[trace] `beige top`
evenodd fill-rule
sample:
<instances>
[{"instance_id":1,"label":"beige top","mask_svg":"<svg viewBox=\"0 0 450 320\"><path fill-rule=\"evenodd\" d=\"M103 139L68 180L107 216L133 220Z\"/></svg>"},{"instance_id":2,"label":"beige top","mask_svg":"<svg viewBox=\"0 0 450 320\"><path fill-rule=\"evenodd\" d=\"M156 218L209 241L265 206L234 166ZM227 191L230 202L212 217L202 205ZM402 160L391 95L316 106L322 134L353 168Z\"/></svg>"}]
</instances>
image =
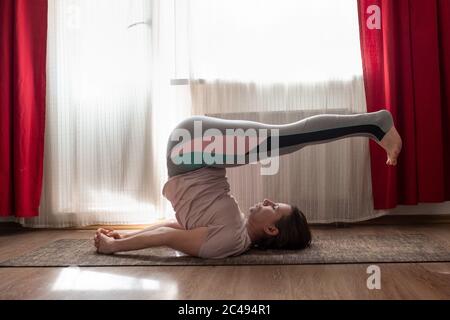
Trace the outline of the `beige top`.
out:
<instances>
[{"instance_id":1,"label":"beige top","mask_svg":"<svg viewBox=\"0 0 450 320\"><path fill-rule=\"evenodd\" d=\"M245 225L246 219L234 198L230 193L230 188L224 168L215 168L205 167L200 169L172 177L164 184L163 195L171 202L176 214L176 218L180 225L188 230L200 227L208 227L207 239L201 247L198 255L203 258L221 258L238 255L248 250L251 245L251 240Z\"/></svg>"}]
</instances>

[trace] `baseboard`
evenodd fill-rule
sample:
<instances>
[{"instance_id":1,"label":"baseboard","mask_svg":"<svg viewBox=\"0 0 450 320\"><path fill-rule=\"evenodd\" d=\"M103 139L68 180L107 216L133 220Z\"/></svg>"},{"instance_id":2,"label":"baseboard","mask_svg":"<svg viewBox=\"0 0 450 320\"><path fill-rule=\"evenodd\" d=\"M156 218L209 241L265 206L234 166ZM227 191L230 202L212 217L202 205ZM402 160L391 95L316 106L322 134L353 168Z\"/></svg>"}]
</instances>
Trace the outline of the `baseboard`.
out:
<instances>
[{"instance_id":1,"label":"baseboard","mask_svg":"<svg viewBox=\"0 0 450 320\"><path fill-rule=\"evenodd\" d=\"M15 222L0 222L0 230L5 229L11 229L18 228L22 228L22 227L19 223Z\"/></svg>"},{"instance_id":2,"label":"baseboard","mask_svg":"<svg viewBox=\"0 0 450 320\"><path fill-rule=\"evenodd\" d=\"M383 216L369 220L359 222L351 223L341 223L319 224L311 224L314 225L327 225L331 226L344 227L348 225L406 225L429 224L450 224L450 215L387 215Z\"/></svg>"},{"instance_id":3,"label":"baseboard","mask_svg":"<svg viewBox=\"0 0 450 320\"><path fill-rule=\"evenodd\" d=\"M441 223L446 224L450 223L450 215L444 215L389 215L380 217L372 220L361 222L358 224L439 224Z\"/></svg>"},{"instance_id":4,"label":"baseboard","mask_svg":"<svg viewBox=\"0 0 450 320\"><path fill-rule=\"evenodd\" d=\"M23 227L20 223L14 222L0 222L0 232L3 230L21 229L26 230L95 230L99 228L111 228L117 230L139 230L143 229L152 225L153 224L139 225L94 225L79 227L57 228L37 228Z\"/></svg>"}]
</instances>

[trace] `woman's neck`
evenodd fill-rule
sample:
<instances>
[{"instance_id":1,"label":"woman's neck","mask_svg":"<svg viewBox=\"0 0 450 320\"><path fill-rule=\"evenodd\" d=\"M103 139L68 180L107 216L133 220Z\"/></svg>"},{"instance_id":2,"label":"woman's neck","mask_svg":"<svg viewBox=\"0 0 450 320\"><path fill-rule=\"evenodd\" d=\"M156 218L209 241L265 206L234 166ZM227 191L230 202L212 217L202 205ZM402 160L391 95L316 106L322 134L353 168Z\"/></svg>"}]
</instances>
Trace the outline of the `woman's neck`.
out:
<instances>
[{"instance_id":1,"label":"woman's neck","mask_svg":"<svg viewBox=\"0 0 450 320\"><path fill-rule=\"evenodd\" d=\"M257 243L263 236L263 232L262 234L261 230L258 225L255 224L251 219L247 218L245 224L247 231L252 242L253 243Z\"/></svg>"}]
</instances>

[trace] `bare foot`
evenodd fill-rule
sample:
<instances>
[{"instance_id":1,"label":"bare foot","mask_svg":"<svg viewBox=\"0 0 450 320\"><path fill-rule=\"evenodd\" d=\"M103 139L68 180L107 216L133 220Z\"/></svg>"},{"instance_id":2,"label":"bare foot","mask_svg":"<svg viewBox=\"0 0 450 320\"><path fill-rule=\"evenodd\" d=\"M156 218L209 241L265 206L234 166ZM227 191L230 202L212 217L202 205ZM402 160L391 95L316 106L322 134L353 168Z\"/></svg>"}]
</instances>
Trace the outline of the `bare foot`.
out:
<instances>
[{"instance_id":1,"label":"bare foot","mask_svg":"<svg viewBox=\"0 0 450 320\"><path fill-rule=\"evenodd\" d=\"M400 154L402 147L402 142L401 138L396 129L395 126L391 126L393 127L388 131L380 142L376 142L380 145L386 150L387 154L387 159L386 164L389 165L395 166L397 163L397 159L399 154Z\"/></svg>"},{"instance_id":2,"label":"bare foot","mask_svg":"<svg viewBox=\"0 0 450 320\"><path fill-rule=\"evenodd\" d=\"M107 254L111 254L115 252L115 248L114 243L116 240L110 237L109 237L102 233L96 233L95 238L95 244L98 253Z\"/></svg>"}]
</instances>

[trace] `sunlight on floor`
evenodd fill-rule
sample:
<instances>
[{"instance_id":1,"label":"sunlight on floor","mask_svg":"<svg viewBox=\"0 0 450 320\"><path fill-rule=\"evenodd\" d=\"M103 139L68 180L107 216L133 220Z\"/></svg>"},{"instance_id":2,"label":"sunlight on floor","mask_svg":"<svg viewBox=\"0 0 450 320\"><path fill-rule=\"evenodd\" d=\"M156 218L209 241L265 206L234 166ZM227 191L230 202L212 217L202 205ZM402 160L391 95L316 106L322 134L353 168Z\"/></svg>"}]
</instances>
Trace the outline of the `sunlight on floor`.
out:
<instances>
[{"instance_id":1,"label":"sunlight on floor","mask_svg":"<svg viewBox=\"0 0 450 320\"><path fill-rule=\"evenodd\" d=\"M176 298L178 291L176 283L169 281L163 281L147 278L139 278L114 274L105 272L85 270L79 267L70 267L62 269L52 288L52 291L100 291L117 290L150 291L160 291L170 298Z\"/></svg>"}]
</instances>

